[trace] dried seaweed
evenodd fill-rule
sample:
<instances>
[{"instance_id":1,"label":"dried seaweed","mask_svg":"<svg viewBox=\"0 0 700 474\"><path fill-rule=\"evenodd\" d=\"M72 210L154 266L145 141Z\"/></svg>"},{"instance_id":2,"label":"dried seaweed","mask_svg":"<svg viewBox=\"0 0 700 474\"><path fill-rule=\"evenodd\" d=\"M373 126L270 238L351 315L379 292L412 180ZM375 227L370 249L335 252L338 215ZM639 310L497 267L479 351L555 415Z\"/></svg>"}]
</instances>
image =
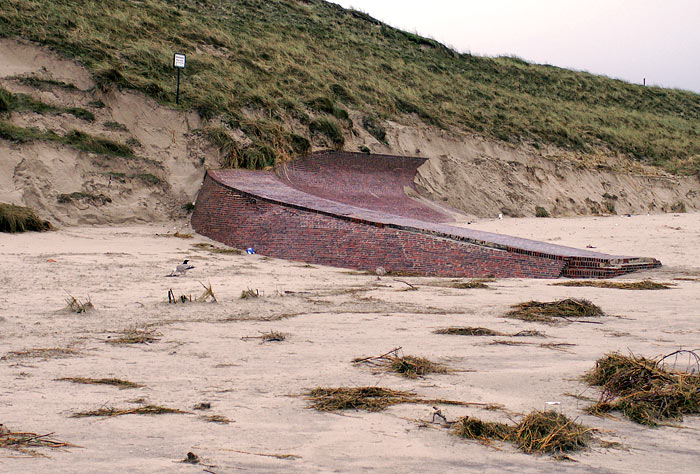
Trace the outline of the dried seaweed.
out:
<instances>
[{"instance_id":1,"label":"dried seaweed","mask_svg":"<svg viewBox=\"0 0 700 474\"><path fill-rule=\"evenodd\" d=\"M600 415L615 411L621 412L632 421L649 426L655 426L667 420L682 420L683 415L700 415L700 375L697 371L700 367L700 357L694 351L678 351L658 359L650 359L633 355L627 356L617 353L611 353L598 360L594 369L583 377L590 385L602 387L602 393L597 403L588 408L588 413ZM666 368L668 359L680 353L686 354L695 361L695 366L688 372Z\"/></svg>"},{"instance_id":2,"label":"dried seaweed","mask_svg":"<svg viewBox=\"0 0 700 474\"><path fill-rule=\"evenodd\" d=\"M108 385L117 387L121 389L139 388L144 386L133 382L115 378L104 378L98 379L94 378L74 377L67 377L65 378L59 378L55 380L60 381L65 381L80 384Z\"/></svg>"},{"instance_id":3,"label":"dried seaweed","mask_svg":"<svg viewBox=\"0 0 700 474\"><path fill-rule=\"evenodd\" d=\"M442 364L431 361L423 357L408 355L398 356L401 346L381 355L362 358L357 358L353 360L353 364L366 364L378 367L388 371L396 373L409 378L413 378L422 377L432 373L445 374L449 373L449 369Z\"/></svg>"},{"instance_id":4,"label":"dried seaweed","mask_svg":"<svg viewBox=\"0 0 700 474\"><path fill-rule=\"evenodd\" d=\"M93 417L112 417L132 414L143 415L179 414L188 413L180 410L154 405L145 405L134 408L125 408L103 407L96 410L75 413L70 416L74 418Z\"/></svg>"},{"instance_id":5,"label":"dried seaweed","mask_svg":"<svg viewBox=\"0 0 700 474\"><path fill-rule=\"evenodd\" d=\"M460 418L453 426L453 431L456 435L468 439L472 439L487 443L493 440L513 442L519 449L529 454L551 454L556 456L569 452L585 449L591 443L593 429L584 426L562 414L554 411L533 411L522 419L517 425L510 425L494 422L487 422L471 417Z\"/></svg>"},{"instance_id":6,"label":"dried seaweed","mask_svg":"<svg viewBox=\"0 0 700 474\"><path fill-rule=\"evenodd\" d=\"M646 280L634 282L621 282L602 280L578 280L574 281L569 281L553 283L553 286L580 287L591 287L611 289L638 290L660 290L673 288L675 285L671 283L661 283L650 280Z\"/></svg>"},{"instance_id":7,"label":"dried seaweed","mask_svg":"<svg viewBox=\"0 0 700 474\"><path fill-rule=\"evenodd\" d=\"M552 325L558 318L572 322L590 322L573 319L578 318L601 317L605 314L600 307L584 299L570 299L572 298L551 302L546 302L530 301L512 306L512 310L505 314L506 317L518 319L526 321L547 323Z\"/></svg>"}]
</instances>

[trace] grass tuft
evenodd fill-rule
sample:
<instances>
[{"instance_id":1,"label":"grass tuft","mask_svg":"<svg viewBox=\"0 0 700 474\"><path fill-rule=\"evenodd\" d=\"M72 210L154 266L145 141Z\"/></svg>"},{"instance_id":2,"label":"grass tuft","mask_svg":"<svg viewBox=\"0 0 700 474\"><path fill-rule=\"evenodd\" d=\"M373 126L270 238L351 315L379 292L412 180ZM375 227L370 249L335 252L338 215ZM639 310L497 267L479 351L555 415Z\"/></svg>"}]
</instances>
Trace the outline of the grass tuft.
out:
<instances>
[{"instance_id":1,"label":"grass tuft","mask_svg":"<svg viewBox=\"0 0 700 474\"><path fill-rule=\"evenodd\" d=\"M55 380L60 381L65 381L80 384L107 385L114 386L122 389L139 388L144 386L142 385L128 381L120 379L114 378L105 378L97 379L93 378L75 377L67 377L65 378L60 378Z\"/></svg>"},{"instance_id":2,"label":"grass tuft","mask_svg":"<svg viewBox=\"0 0 700 474\"><path fill-rule=\"evenodd\" d=\"M41 232L51 230L52 226L49 221L41 220L31 208L14 205L12 204L0 203L0 232L13 233L19 233L29 231L36 231Z\"/></svg>"},{"instance_id":3,"label":"grass tuft","mask_svg":"<svg viewBox=\"0 0 700 474\"><path fill-rule=\"evenodd\" d=\"M0 360L6 360L30 358L47 359L68 357L78 355L77 350L66 348L35 348L21 351L11 351L5 354Z\"/></svg>"},{"instance_id":4,"label":"grass tuft","mask_svg":"<svg viewBox=\"0 0 700 474\"><path fill-rule=\"evenodd\" d=\"M87 312L94 309L94 306L89 295L85 301L78 300L70 294L66 299L67 305L67 309L72 312L79 314Z\"/></svg>"},{"instance_id":5,"label":"grass tuft","mask_svg":"<svg viewBox=\"0 0 700 474\"><path fill-rule=\"evenodd\" d=\"M564 414L553 411L533 411L522 420L514 429L513 440L520 449L526 453L542 453L558 455L583 449L589 445L592 438L592 429L584 426L570 419Z\"/></svg>"},{"instance_id":6,"label":"grass tuft","mask_svg":"<svg viewBox=\"0 0 700 474\"><path fill-rule=\"evenodd\" d=\"M453 433L463 438L476 440L487 443L493 440L513 442L520 450L528 454L548 454L559 456L588 447L592 440L593 429L584 426L572 420L565 415L554 411L533 411L522 419L517 425L510 425L494 422L485 422L479 419L468 417L460 418L453 426Z\"/></svg>"},{"instance_id":7,"label":"grass tuft","mask_svg":"<svg viewBox=\"0 0 700 474\"><path fill-rule=\"evenodd\" d=\"M412 403L415 399L415 394L410 392L398 391L380 387L362 387L350 388L346 387L334 388L324 388L320 387L310 391L307 395L307 399L311 401L311 408L324 412L330 412L349 409L373 412L381 411L390 406L402 403Z\"/></svg>"},{"instance_id":8,"label":"grass tuft","mask_svg":"<svg viewBox=\"0 0 700 474\"><path fill-rule=\"evenodd\" d=\"M322 135L328 138L331 144L336 150L340 150L343 148L345 141L340 125L333 119L321 117L313 120L309 125L309 129L312 135Z\"/></svg>"},{"instance_id":9,"label":"grass tuft","mask_svg":"<svg viewBox=\"0 0 700 474\"><path fill-rule=\"evenodd\" d=\"M244 252L238 249L217 247L217 246L207 243L197 243L192 245L193 247L210 252L216 254L240 255Z\"/></svg>"},{"instance_id":10,"label":"grass tuft","mask_svg":"<svg viewBox=\"0 0 700 474\"><path fill-rule=\"evenodd\" d=\"M124 332L121 336L114 338L109 337L105 342L109 344L121 345L136 344L149 344L157 342L160 340L155 331L150 329L143 329L131 328L124 331Z\"/></svg>"},{"instance_id":11,"label":"grass tuft","mask_svg":"<svg viewBox=\"0 0 700 474\"><path fill-rule=\"evenodd\" d=\"M553 286L580 287L591 287L613 289L638 290L655 290L670 289L674 287L675 285L671 283L662 283L646 280L635 282L620 282L610 281L588 280L576 281L569 281L554 283Z\"/></svg>"},{"instance_id":12,"label":"grass tuft","mask_svg":"<svg viewBox=\"0 0 700 474\"><path fill-rule=\"evenodd\" d=\"M379 356L373 357L357 358L353 360L353 364L363 364L377 367L410 378L418 378L432 373L445 374L449 373L449 369L445 366L441 364L433 362L426 358L408 355L409 356L399 356L398 352L402 349L399 347Z\"/></svg>"},{"instance_id":13,"label":"grass tuft","mask_svg":"<svg viewBox=\"0 0 700 474\"><path fill-rule=\"evenodd\" d=\"M180 410L154 405L145 405L134 408L125 408L103 407L96 410L75 413L70 417L74 418L95 417L114 417L132 414L143 415L179 414L188 413Z\"/></svg>"},{"instance_id":14,"label":"grass tuft","mask_svg":"<svg viewBox=\"0 0 700 474\"><path fill-rule=\"evenodd\" d=\"M434 331L435 334L453 335L472 336L505 336L506 334L486 328L480 327L451 327L447 328L444 328Z\"/></svg>"},{"instance_id":15,"label":"grass tuft","mask_svg":"<svg viewBox=\"0 0 700 474\"><path fill-rule=\"evenodd\" d=\"M526 321L547 323L552 324L558 319L571 320L571 318L578 318L599 317L605 315L600 307L584 299L565 299L553 302L546 302L530 301L512 306L512 310L505 314L506 317L518 319Z\"/></svg>"},{"instance_id":16,"label":"grass tuft","mask_svg":"<svg viewBox=\"0 0 700 474\"><path fill-rule=\"evenodd\" d=\"M657 359L649 359L632 355L626 356L616 353L609 354L598 360L594 369L584 376L584 380L591 385L603 387L599 401L588 409L589 413L598 415L618 410L634 422L650 426L656 426L661 422L668 420L682 420L683 415L700 415L700 356L691 351L678 351L665 357ZM673 356L687 355L693 366L690 372L664 368L666 364Z\"/></svg>"}]
</instances>

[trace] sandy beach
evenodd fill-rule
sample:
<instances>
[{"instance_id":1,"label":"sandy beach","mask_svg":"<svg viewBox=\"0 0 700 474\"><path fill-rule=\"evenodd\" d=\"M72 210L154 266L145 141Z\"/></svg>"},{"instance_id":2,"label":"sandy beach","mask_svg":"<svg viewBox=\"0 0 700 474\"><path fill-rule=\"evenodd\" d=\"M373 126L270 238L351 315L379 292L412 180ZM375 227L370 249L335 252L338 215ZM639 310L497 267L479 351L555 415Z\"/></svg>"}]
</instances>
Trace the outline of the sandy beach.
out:
<instances>
[{"instance_id":1,"label":"sandy beach","mask_svg":"<svg viewBox=\"0 0 700 474\"><path fill-rule=\"evenodd\" d=\"M37 449L38 457L7 450L0 451L0 471L7 472L281 472L544 472L694 472L700 457L697 441L700 419L689 417L672 427L648 428L620 418L596 418L583 411L600 393L578 380L604 354L613 351L656 357L681 348L699 348L700 222L697 213L605 218L487 220L471 224L475 228L555 241L561 245L594 246L602 251L659 257L665 266L655 271L631 275L624 280L652 279L676 284L671 290L643 291L552 286L552 280L505 279L489 282L486 289L447 288L451 279L377 276L250 255L214 253L201 247L222 246L199 236L189 239L170 237L177 229L160 225L124 227L69 227L55 232L0 236L0 279L5 290L0 298L0 361L2 422L11 430L48 434L76 446L60 450ZM489 411L474 407L441 406L448 421L466 415L506 422L532 410L552 407L599 431L600 439L621 444L614 448L598 447L572 456L575 462L554 461L550 456L529 456L504 443L487 446L458 438L432 419L433 407L409 404L391 407L382 413L350 412L331 414L312 411L302 394L318 386L378 386L414 392L423 397L502 405L503 410ZM502 318L511 305L530 300L549 301L567 297L586 298L601 306L607 315L597 324L564 323L553 326ZM409 379L352 365L352 359L382 354L394 348L448 365L454 373ZM479 326L510 334L529 329L543 331L547 338L518 338L518 345L491 344L507 338L437 335L432 331L446 326ZM132 408L152 404L187 413L74 418L72 414L103 408ZM57 381L68 377L117 378L143 386L130 389ZM167 294L200 296L203 284L211 286L219 303L168 304ZM83 301L89 297L96 309L78 315L66 309L68 295ZM119 345L107 343L126 334L148 334L152 343ZM185 257L196 267L183 277L166 277ZM276 330L288 335L285 341L261 343L260 334ZM180 463L189 451L199 456L200 464ZM241 299L242 291L256 290L260 297ZM193 409L201 403L210 403L210 410Z\"/></svg>"}]
</instances>

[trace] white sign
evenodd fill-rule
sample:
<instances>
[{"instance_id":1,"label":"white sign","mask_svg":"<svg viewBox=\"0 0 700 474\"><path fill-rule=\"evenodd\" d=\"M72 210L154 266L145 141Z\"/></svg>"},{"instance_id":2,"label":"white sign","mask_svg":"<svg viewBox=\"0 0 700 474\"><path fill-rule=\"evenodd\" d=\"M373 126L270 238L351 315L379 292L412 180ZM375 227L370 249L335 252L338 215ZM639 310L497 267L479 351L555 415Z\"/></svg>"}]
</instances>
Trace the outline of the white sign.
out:
<instances>
[{"instance_id":1,"label":"white sign","mask_svg":"<svg viewBox=\"0 0 700 474\"><path fill-rule=\"evenodd\" d=\"M174 55L173 64L175 68L185 68L186 58L185 54L183 54L175 53Z\"/></svg>"}]
</instances>

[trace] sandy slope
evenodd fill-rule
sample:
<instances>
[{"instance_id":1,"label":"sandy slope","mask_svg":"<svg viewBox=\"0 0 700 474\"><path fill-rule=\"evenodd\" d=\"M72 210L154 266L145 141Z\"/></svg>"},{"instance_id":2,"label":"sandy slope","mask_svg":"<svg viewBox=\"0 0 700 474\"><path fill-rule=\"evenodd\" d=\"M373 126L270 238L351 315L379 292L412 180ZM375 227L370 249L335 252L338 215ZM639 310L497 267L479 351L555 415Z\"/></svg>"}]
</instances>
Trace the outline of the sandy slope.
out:
<instances>
[{"instance_id":1,"label":"sandy slope","mask_svg":"<svg viewBox=\"0 0 700 474\"><path fill-rule=\"evenodd\" d=\"M673 290L649 292L551 286L552 281L497 280L487 289L460 290L435 286L448 281L430 278L400 278L419 288L412 292L400 281L255 256L214 254L192 246L205 238L184 239L157 236L175 229L152 226L113 228L74 227L47 234L0 235L0 282L5 290L0 297L0 373L0 422L12 429L46 433L80 446L57 452L40 451L47 457L26 457L0 449L0 472L192 472L354 472L370 470L384 472L696 472L700 451L697 443L700 418L688 418L677 427L650 429L619 419L600 419L583 414L587 403L564 394L581 394L595 398L598 393L576 380L604 353L617 350L655 357L682 348L698 348L700 337L700 259L697 252L700 229L699 214L624 217L479 221L478 228L552 239L563 245L593 244L600 250L658 257L668 266L629 279L653 278L678 284ZM401 404L382 413L321 414L307 408L300 394L314 386L375 385L414 391L425 397L503 404L511 413L542 409L548 401L560 402L559 410L603 431L602 438L622 443L623 449L596 448L574 456L574 463L524 455L505 445L486 446L459 440L431 421L431 407ZM570 296L589 298L609 314L601 324L538 325L501 318L509 305L531 299L548 300ZM456 368L456 373L411 380L352 366L354 357L377 355L401 345L405 354L422 355ZM535 328L548 334L548 339L524 338L530 344L519 346L489 345L494 339L435 335L433 329L453 325L483 326L509 333ZM137 398L191 413L178 415L71 418L72 413L108 406L138 407ZM211 283L220 303L168 305L166 293L170 287L177 294L201 294L200 282ZM130 327L155 330L158 342L120 347L104 343ZM107 386L75 384L54 380L61 377L116 377L143 384L143 388L123 390ZM457 407L441 407L450 420L466 414L506 421L507 413ZM81 299L89 294L97 309L81 316L64 310L67 292ZM11 352L39 348L71 348L78 353L65 358L17 356ZM265 344L240 338L274 330L290 334L286 342ZM197 267L183 278L165 277L185 257ZM178 463L191 450L211 467ZM262 298L242 300L239 294L248 288L261 290ZM544 342L576 344L557 351L538 346ZM227 416L229 424L210 423L201 414ZM209 412L192 410L200 402L212 403ZM267 456L283 454L298 456L284 459Z\"/></svg>"}]
</instances>

